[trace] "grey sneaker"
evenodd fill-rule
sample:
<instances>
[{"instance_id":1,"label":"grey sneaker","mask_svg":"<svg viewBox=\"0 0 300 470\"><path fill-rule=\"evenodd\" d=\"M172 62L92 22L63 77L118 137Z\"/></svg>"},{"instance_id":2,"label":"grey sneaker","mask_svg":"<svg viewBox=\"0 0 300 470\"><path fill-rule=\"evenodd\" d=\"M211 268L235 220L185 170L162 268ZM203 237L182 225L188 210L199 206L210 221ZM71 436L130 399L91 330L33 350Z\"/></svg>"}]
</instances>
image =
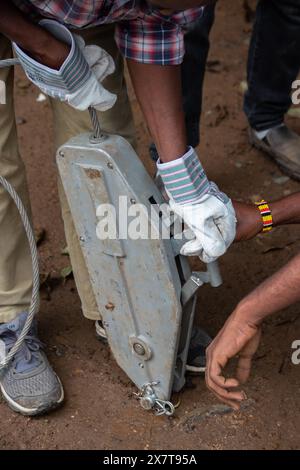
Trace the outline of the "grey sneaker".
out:
<instances>
[{"instance_id":1,"label":"grey sneaker","mask_svg":"<svg viewBox=\"0 0 300 470\"><path fill-rule=\"evenodd\" d=\"M96 322L95 320L95 325L96 335L97 339L106 344L108 343L107 337L105 329L101 320L97 320Z\"/></svg>"},{"instance_id":2,"label":"grey sneaker","mask_svg":"<svg viewBox=\"0 0 300 470\"><path fill-rule=\"evenodd\" d=\"M42 344L37 337L36 323L31 329L25 340L24 344L15 356L8 367L1 372L0 379L0 387L3 397L11 408L15 411L25 415L31 416L43 414L55 408L61 404L64 398L64 393L62 385L59 379L52 369L42 349ZM0 350L8 352L13 346L22 330L24 324L28 313L21 313L16 319L9 323L0 324Z\"/></svg>"},{"instance_id":3,"label":"grey sneaker","mask_svg":"<svg viewBox=\"0 0 300 470\"><path fill-rule=\"evenodd\" d=\"M270 130L265 138L261 140L257 137L255 132L253 129L249 129L249 140L252 145L268 154L278 165L282 170L285 173L293 179L300 180L300 136L296 133L289 129L286 125L283 125Z\"/></svg>"},{"instance_id":4,"label":"grey sneaker","mask_svg":"<svg viewBox=\"0 0 300 470\"><path fill-rule=\"evenodd\" d=\"M194 374L198 374L205 373L206 365L206 349L209 345L211 343L212 339L204 330L198 327L194 326L192 332L191 338L186 367L186 371Z\"/></svg>"}]
</instances>

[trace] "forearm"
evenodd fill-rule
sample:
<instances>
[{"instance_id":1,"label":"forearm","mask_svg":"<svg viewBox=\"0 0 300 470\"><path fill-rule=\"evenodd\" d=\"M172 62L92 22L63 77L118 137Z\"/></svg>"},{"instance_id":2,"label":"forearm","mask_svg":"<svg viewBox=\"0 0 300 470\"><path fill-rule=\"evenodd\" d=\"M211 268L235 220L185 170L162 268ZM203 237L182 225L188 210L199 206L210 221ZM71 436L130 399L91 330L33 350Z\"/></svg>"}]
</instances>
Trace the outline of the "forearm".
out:
<instances>
[{"instance_id":1,"label":"forearm","mask_svg":"<svg viewBox=\"0 0 300 470\"><path fill-rule=\"evenodd\" d=\"M300 223L300 192L293 194L284 198L280 200L269 204L272 213L274 226L277 226L287 224L295 224Z\"/></svg>"},{"instance_id":2,"label":"forearm","mask_svg":"<svg viewBox=\"0 0 300 470\"><path fill-rule=\"evenodd\" d=\"M36 60L50 67L59 68L65 59L69 51L69 47L54 38L52 35L42 28L28 20L10 1L0 0L0 7L1 11L0 20L0 32L11 40L17 43L20 47L26 51Z\"/></svg>"},{"instance_id":3,"label":"forearm","mask_svg":"<svg viewBox=\"0 0 300 470\"><path fill-rule=\"evenodd\" d=\"M300 255L298 255L280 270L261 284L251 293L240 302L233 314L234 317L240 321L258 325L268 316L293 304L300 300Z\"/></svg>"},{"instance_id":4,"label":"forearm","mask_svg":"<svg viewBox=\"0 0 300 470\"><path fill-rule=\"evenodd\" d=\"M187 150L186 132L182 102L181 79L180 66L165 66L142 64L128 59L128 66L136 95L146 120L152 137L155 143L162 162L166 162L174 160L182 156Z\"/></svg>"},{"instance_id":5,"label":"forearm","mask_svg":"<svg viewBox=\"0 0 300 470\"><path fill-rule=\"evenodd\" d=\"M236 241L248 240L260 233L263 228L262 217L257 207L252 204L247 204L235 201L233 201L233 204L238 222L237 226ZM299 192L274 202L270 202L269 205L273 218L273 223L274 227L287 224L293 224L300 223L300 192Z\"/></svg>"},{"instance_id":6,"label":"forearm","mask_svg":"<svg viewBox=\"0 0 300 470\"><path fill-rule=\"evenodd\" d=\"M41 49L47 47L47 39L48 35L45 31L28 20L26 18L10 1L1 1L0 29L1 33L13 41L17 43L23 48L40 54Z\"/></svg>"}]
</instances>

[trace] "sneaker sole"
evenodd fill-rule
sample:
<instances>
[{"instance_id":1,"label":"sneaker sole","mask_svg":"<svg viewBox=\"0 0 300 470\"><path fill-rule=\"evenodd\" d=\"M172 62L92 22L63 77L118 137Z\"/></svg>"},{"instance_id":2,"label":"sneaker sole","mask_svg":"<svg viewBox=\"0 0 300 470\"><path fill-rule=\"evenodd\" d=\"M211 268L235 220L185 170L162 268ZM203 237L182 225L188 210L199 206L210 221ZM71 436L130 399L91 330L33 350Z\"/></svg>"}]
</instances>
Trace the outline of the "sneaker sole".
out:
<instances>
[{"instance_id":1,"label":"sneaker sole","mask_svg":"<svg viewBox=\"0 0 300 470\"><path fill-rule=\"evenodd\" d=\"M206 369L206 367L199 367L188 365L186 365L186 371L189 372L196 374L200 374L205 373Z\"/></svg>"},{"instance_id":2,"label":"sneaker sole","mask_svg":"<svg viewBox=\"0 0 300 470\"><path fill-rule=\"evenodd\" d=\"M23 407L13 400L5 391L1 383L0 385L0 389L3 396L8 405L12 410L21 414L25 416L36 416L45 414L59 407L62 403L64 399L64 390L60 379L56 376L59 383L62 391L61 396L58 401L46 405L48 406L40 406L42 407L32 409Z\"/></svg>"},{"instance_id":3,"label":"sneaker sole","mask_svg":"<svg viewBox=\"0 0 300 470\"><path fill-rule=\"evenodd\" d=\"M97 326L97 324L96 322L95 327L96 338L104 344L108 344L108 340L106 334L102 332L105 331L103 328Z\"/></svg>"}]
</instances>

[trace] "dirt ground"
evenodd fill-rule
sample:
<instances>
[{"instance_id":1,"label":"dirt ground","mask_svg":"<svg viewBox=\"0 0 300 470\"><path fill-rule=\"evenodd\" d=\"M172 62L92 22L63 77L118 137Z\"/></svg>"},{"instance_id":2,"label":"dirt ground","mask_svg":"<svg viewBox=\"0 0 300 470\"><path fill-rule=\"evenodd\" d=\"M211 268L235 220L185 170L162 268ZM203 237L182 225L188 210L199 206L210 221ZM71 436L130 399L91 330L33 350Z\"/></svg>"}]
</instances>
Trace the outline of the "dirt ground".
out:
<instances>
[{"instance_id":1,"label":"dirt ground","mask_svg":"<svg viewBox=\"0 0 300 470\"><path fill-rule=\"evenodd\" d=\"M46 342L48 355L63 382L66 392L65 406L50 415L33 419L14 414L4 403L0 402L0 448L6 449L299 449L300 421L300 368L291 364L291 343L300 337L300 317L298 304L266 321L262 342L254 366L251 380L245 389L250 400L241 412L227 413L207 390L203 378L193 378L180 396L181 403L174 418L155 417L141 409L133 395L135 388L115 363L107 347L99 343L95 337L94 325L82 316L79 299L72 278L55 286L55 278L59 278L61 269L69 264L68 257L61 255L65 242L56 188L56 172L52 139L51 113L47 102L36 102L39 90L26 84L23 76L17 75L16 102L20 146L27 168L35 225L44 229L47 235L40 245L41 272L51 277L52 292L42 289L41 312L39 316L41 338ZM219 3L216 22L212 34L212 44L209 61L217 61L207 71L199 153L211 179L215 181L233 198L248 200L262 196L269 199L274 199L298 190L299 183L282 180L282 174L270 160L249 145L247 137L247 123L242 110L242 83L245 79L245 66L252 25L246 21L242 0L224 0ZM280 228L274 234L232 247L220 262L224 279L224 285L216 291L207 286L200 291L196 322L207 328L212 335L216 333L240 298L299 251L299 228ZM154 168L148 157L147 147L149 139L144 121L133 97L141 157L152 174ZM300 119L288 117L288 121L292 128L300 133Z\"/></svg>"}]
</instances>

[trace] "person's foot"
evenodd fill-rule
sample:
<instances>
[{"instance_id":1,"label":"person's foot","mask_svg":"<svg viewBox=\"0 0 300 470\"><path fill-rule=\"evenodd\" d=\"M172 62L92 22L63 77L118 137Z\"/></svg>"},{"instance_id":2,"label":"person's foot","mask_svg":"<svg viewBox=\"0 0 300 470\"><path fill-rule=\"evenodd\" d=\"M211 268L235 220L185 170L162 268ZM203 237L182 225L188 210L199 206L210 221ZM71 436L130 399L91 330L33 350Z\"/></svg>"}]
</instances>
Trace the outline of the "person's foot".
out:
<instances>
[{"instance_id":1,"label":"person's foot","mask_svg":"<svg viewBox=\"0 0 300 470\"><path fill-rule=\"evenodd\" d=\"M150 157L152 160L152 161L156 163L159 159L159 157L156 147L154 143L151 143L149 146L149 151Z\"/></svg>"},{"instance_id":2,"label":"person's foot","mask_svg":"<svg viewBox=\"0 0 300 470\"><path fill-rule=\"evenodd\" d=\"M97 320L96 322L95 320L95 325L96 335L97 339L106 344L108 343L108 341L105 329L101 320Z\"/></svg>"},{"instance_id":3,"label":"person's foot","mask_svg":"<svg viewBox=\"0 0 300 470\"><path fill-rule=\"evenodd\" d=\"M15 411L28 416L33 416L43 414L57 407L63 402L64 394L62 384L50 365L45 354L42 350L42 345L37 336L37 331L36 324L34 324L26 337L22 346L10 363L0 374L0 387L3 397L11 408ZM0 324L0 354L5 351L5 355L9 352L15 343L21 332L27 317L27 313L21 313L17 318L9 323Z\"/></svg>"},{"instance_id":4,"label":"person's foot","mask_svg":"<svg viewBox=\"0 0 300 470\"><path fill-rule=\"evenodd\" d=\"M211 343L212 339L204 330L198 327L194 326L192 332L186 367L186 371L194 374L205 373L206 365L206 349L209 345Z\"/></svg>"},{"instance_id":5,"label":"person's foot","mask_svg":"<svg viewBox=\"0 0 300 470\"><path fill-rule=\"evenodd\" d=\"M286 125L282 125L269 130L267 134L264 138L260 139L255 130L250 128L249 131L249 140L252 145L268 154L279 166L282 170L285 173L293 179L300 180L300 136L291 130Z\"/></svg>"},{"instance_id":6,"label":"person's foot","mask_svg":"<svg viewBox=\"0 0 300 470\"><path fill-rule=\"evenodd\" d=\"M186 371L196 374L203 373L205 372L206 362L206 349L213 339L203 330L195 326L194 325L192 332L186 367ZM96 334L97 338L104 343L108 343L106 333L101 320L95 321Z\"/></svg>"}]
</instances>

